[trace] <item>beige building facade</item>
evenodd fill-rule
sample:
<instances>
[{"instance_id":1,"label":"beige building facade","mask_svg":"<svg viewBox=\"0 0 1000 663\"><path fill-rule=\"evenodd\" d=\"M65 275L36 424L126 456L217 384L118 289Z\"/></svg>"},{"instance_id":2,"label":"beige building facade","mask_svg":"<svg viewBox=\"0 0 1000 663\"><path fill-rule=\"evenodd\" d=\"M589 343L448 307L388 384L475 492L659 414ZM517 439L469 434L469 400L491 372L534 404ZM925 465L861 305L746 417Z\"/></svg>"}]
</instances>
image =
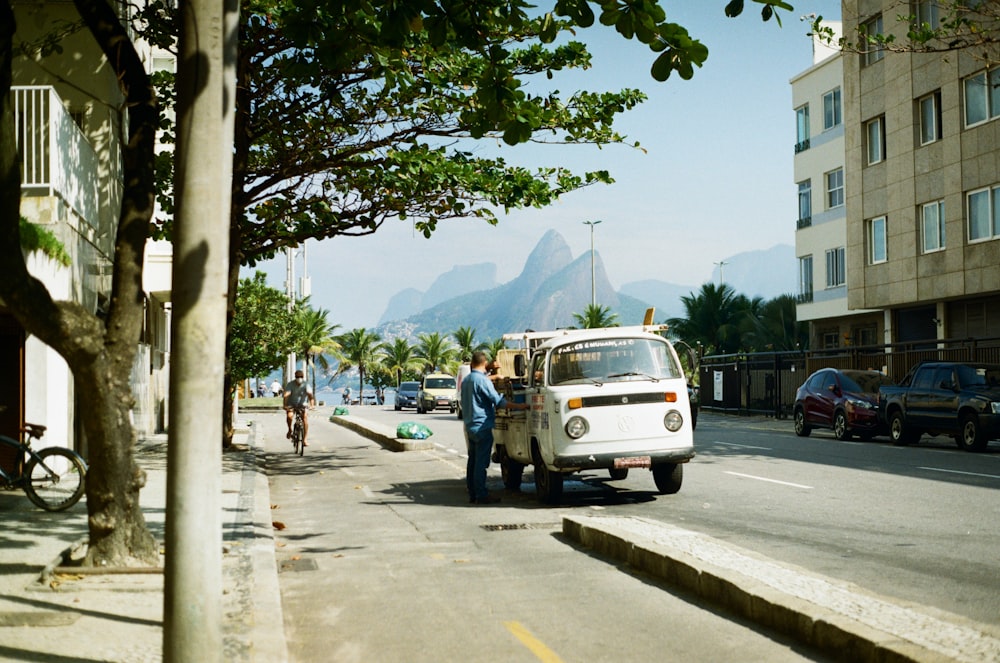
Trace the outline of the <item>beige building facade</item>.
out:
<instances>
[{"instance_id":1,"label":"beige building facade","mask_svg":"<svg viewBox=\"0 0 1000 663\"><path fill-rule=\"evenodd\" d=\"M999 76L970 53L936 54L886 51L874 47L867 52L843 54L847 302L849 310L882 310L881 343L1000 337L1000 121ZM909 12L933 23L939 19L935 2L900 3L894 0L863 0L843 3L843 34L856 36L858 29L892 35L905 44L909 22L898 17Z\"/></svg>"}]
</instances>

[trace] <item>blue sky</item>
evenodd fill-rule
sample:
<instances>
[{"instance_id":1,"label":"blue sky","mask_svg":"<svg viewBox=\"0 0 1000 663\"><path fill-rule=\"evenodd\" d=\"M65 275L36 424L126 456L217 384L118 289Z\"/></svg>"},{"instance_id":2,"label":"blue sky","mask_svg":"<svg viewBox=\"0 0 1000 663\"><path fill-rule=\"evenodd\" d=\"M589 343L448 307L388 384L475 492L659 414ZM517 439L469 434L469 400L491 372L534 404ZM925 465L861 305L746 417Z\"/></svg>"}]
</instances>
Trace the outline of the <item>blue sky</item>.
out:
<instances>
[{"instance_id":1,"label":"blue sky","mask_svg":"<svg viewBox=\"0 0 1000 663\"><path fill-rule=\"evenodd\" d=\"M789 80L812 64L812 44L803 15L814 13L839 21L840 1L789 0L796 10L783 13L783 26L761 21L755 4L748 1L744 15L734 20L724 16L725 0L664 0L669 19L682 24L709 48L709 58L688 82L675 77L659 84L648 74L653 57L646 47L626 41L602 25L579 33L595 57L592 70L555 81L564 94L576 89L605 90L633 87L643 90L650 99L620 119L619 131L642 145L646 152L620 146L598 148L579 146L520 147L505 151L506 159L527 165L567 165L578 171L607 168L617 182L572 193L548 209L513 211L493 227L478 219L445 222L429 240L414 232L408 222L386 223L374 236L308 242L308 264L314 306L330 310L329 320L345 329L375 326L392 295L409 286L425 292L437 277L456 265L496 262L500 283L518 275L530 251L548 229L558 230L566 240L575 258L590 249L590 229L583 221L601 219L595 230L595 244L613 286L649 278L698 287L713 277L714 263L741 252L794 243L796 196L793 175L794 118ZM286 262L281 258L262 265L272 286L283 289ZM787 267L794 288L795 264ZM301 257L296 264L297 276L302 272Z\"/></svg>"}]
</instances>

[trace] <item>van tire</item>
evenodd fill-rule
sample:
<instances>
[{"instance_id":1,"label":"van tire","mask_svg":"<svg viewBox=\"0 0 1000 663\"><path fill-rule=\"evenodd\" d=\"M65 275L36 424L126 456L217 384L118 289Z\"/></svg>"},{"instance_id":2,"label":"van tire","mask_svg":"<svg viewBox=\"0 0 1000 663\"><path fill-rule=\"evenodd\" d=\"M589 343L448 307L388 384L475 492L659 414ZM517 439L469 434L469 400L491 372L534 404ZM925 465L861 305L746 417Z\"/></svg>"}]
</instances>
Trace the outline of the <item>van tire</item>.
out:
<instances>
[{"instance_id":1,"label":"van tire","mask_svg":"<svg viewBox=\"0 0 1000 663\"><path fill-rule=\"evenodd\" d=\"M610 479L615 481L624 480L627 478L629 472L629 468L609 468L609 473Z\"/></svg>"},{"instance_id":2,"label":"van tire","mask_svg":"<svg viewBox=\"0 0 1000 663\"><path fill-rule=\"evenodd\" d=\"M563 490L563 474L559 472L549 470L542 459L536 445L533 449L534 470L536 489L536 493L539 500L545 503L554 505L560 503Z\"/></svg>"},{"instance_id":3,"label":"van tire","mask_svg":"<svg viewBox=\"0 0 1000 663\"><path fill-rule=\"evenodd\" d=\"M654 481L657 488L661 494L675 494L680 490L683 480L683 464L673 463L663 463L661 464L653 465L652 470Z\"/></svg>"}]
</instances>

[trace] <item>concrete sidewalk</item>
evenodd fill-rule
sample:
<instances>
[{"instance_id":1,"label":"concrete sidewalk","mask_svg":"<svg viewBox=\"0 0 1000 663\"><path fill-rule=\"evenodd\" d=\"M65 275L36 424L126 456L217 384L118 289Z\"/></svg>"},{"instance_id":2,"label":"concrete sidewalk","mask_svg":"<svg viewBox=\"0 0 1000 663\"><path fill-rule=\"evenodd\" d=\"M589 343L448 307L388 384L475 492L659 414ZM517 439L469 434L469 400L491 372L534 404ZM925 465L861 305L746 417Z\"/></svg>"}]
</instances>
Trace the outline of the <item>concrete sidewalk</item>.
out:
<instances>
[{"instance_id":1,"label":"concrete sidewalk","mask_svg":"<svg viewBox=\"0 0 1000 663\"><path fill-rule=\"evenodd\" d=\"M995 629L921 606L906 605L766 558L709 537L663 523L634 518L565 516L561 522L564 535L603 556L628 565L748 619L793 636L836 657L856 661L1000 661L1000 639ZM63 513L51 514L34 508L21 492L0 493L0 512L6 523L0 535L0 661L44 661L50 663L104 661L150 663L162 660L163 575L158 573L119 575L77 575L55 569L62 553L86 538L86 509L82 503ZM264 429L253 425L236 438L236 449L223 455L222 500L223 518L224 654L225 661L288 661L279 590L266 455L259 443ZM140 442L136 457L149 476L140 497L152 535L163 541L166 479L166 437L159 436ZM409 448L389 431L357 415L331 419L393 451ZM417 461L417 453L364 454L371 473ZM453 484L457 461L449 471L445 464L423 463L424 471ZM381 545L411 535L403 520L392 519L399 532L381 532ZM330 473L331 482L344 475L344 490L357 490L349 472ZM777 422L745 420L744 425L772 425ZM345 523L363 514L340 513ZM327 419L327 410L313 415Z\"/></svg>"},{"instance_id":2,"label":"concrete sidewalk","mask_svg":"<svg viewBox=\"0 0 1000 663\"><path fill-rule=\"evenodd\" d=\"M0 661L91 662L153 663L162 660L163 572L116 574L75 574L59 568L64 554L87 539L86 508L82 502L64 513L48 513L33 507L21 492L0 494L0 512L6 524L0 537ZM265 459L256 446L252 427L236 436L234 450L224 453L222 461L224 660L229 661L287 661L276 572ZM139 441L136 461L147 473L147 484L139 495L147 523L157 541L163 542L166 495L166 435Z\"/></svg>"}]
</instances>

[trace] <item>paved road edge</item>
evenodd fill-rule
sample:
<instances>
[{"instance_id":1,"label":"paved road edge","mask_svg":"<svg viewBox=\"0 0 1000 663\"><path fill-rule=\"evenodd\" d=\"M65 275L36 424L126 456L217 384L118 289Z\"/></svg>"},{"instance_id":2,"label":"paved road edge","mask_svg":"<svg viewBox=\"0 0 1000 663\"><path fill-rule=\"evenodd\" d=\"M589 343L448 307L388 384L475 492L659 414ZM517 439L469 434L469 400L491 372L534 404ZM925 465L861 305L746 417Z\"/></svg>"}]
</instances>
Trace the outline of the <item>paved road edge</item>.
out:
<instances>
[{"instance_id":1,"label":"paved road edge","mask_svg":"<svg viewBox=\"0 0 1000 663\"><path fill-rule=\"evenodd\" d=\"M329 420L333 423L349 429L378 443L385 448L396 452L408 451L425 450L433 448L433 443L428 440L405 439L397 438L394 431L377 423L349 415L332 415Z\"/></svg>"},{"instance_id":2,"label":"paved road edge","mask_svg":"<svg viewBox=\"0 0 1000 663\"><path fill-rule=\"evenodd\" d=\"M697 596L751 621L784 634L843 660L889 663L931 663L953 661L952 657L883 632L846 616L777 590L734 570L713 565L684 552L638 536L634 532L615 526L615 517L564 516L562 532L569 539L604 556L627 564L631 567Z\"/></svg>"}]
</instances>

